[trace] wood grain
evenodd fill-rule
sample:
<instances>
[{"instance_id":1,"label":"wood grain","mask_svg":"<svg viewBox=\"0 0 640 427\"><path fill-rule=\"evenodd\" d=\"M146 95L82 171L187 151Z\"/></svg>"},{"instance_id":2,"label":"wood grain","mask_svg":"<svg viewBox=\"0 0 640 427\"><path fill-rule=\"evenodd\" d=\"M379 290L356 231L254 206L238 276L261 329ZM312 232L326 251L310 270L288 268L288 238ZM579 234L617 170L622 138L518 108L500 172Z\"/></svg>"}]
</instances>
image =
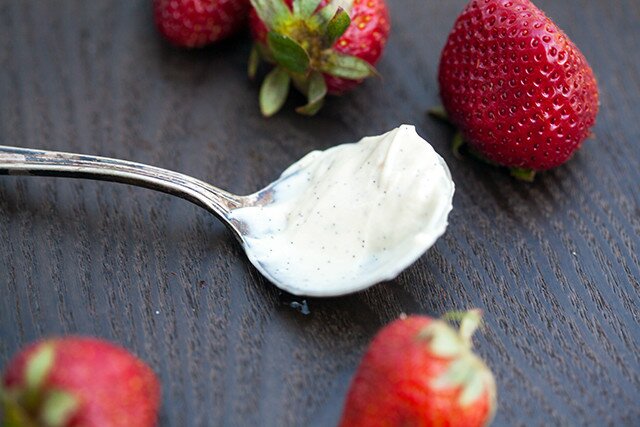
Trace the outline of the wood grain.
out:
<instances>
[{"instance_id":1,"label":"wood grain","mask_svg":"<svg viewBox=\"0 0 640 427\"><path fill-rule=\"evenodd\" d=\"M446 147L453 131L427 117L423 111L439 102L435 76L440 50L463 1L389 0L394 31L379 69L385 80L369 82L348 97L331 100L317 118L296 117L291 107L304 101L293 96L285 112L268 121L261 118L256 104L257 86L243 74L250 44L245 35L211 48L187 53L167 46L156 36L150 14L150 1L40 1L0 0L0 144L90 153L139 161L184 172L240 194L258 190L306 152L382 132L401 123L413 123L448 161L457 186L450 229L432 250L396 280L349 297L307 301L311 313L306 316L290 306L292 300L267 282L250 265L230 234L208 213L176 198L121 185L59 179L2 177L0 187L0 366L25 343L53 334L91 334L121 343L149 362L163 380L162 426L246 425L283 426L336 424L350 378L366 345L380 327L404 312L437 315L453 308L480 307L486 311L487 329L476 337L476 347L495 372L499 386L499 409L494 425L637 425L640 415L640 120L640 3L635 0L536 1L582 49L597 74L603 99L595 135L569 164L540 176L533 186L512 181L505 172L467 159L455 160Z\"/></svg>"}]
</instances>

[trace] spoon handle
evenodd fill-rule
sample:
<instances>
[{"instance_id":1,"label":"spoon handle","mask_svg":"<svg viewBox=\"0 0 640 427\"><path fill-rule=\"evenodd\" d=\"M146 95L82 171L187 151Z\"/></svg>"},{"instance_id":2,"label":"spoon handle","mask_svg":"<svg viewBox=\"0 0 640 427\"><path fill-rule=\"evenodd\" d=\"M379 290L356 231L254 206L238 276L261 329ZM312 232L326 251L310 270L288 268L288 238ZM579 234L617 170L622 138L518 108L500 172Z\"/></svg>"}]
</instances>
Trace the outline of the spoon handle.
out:
<instances>
[{"instance_id":1,"label":"spoon handle","mask_svg":"<svg viewBox=\"0 0 640 427\"><path fill-rule=\"evenodd\" d=\"M241 205L241 197L234 195L190 176L160 168L133 162L96 156L4 146L0 145L0 175L17 175L50 176L84 178L123 183L156 190L186 199L210 211L228 224L228 215L232 209Z\"/></svg>"}]
</instances>

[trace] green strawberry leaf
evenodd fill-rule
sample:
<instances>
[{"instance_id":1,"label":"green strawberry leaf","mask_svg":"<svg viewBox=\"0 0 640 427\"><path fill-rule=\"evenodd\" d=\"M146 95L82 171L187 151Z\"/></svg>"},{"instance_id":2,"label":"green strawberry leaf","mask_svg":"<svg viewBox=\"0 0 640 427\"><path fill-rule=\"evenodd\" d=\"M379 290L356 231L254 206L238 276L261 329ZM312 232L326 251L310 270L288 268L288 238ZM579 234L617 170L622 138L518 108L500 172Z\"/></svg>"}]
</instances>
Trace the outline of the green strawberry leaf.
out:
<instances>
[{"instance_id":1,"label":"green strawberry leaf","mask_svg":"<svg viewBox=\"0 0 640 427\"><path fill-rule=\"evenodd\" d=\"M267 75L261 87L259 97L261 112L265 117L269 117L278 112L283 105L289 92L291 78L287 72L282 67L277 67Z\"/></svg>"},{"instance_id":2,"label":"green strawberry leaf","mask_svg":"<svg viewBox=\"0 0 640 427\"><path fill-rule=\"evenodd\" d=\"M275 63L275 61L269 50L268 46L265 44L256 42L254 45L261 59L268 62L273 63Z\"/></svg>"},{"instance_id":3,"label":"green strawberry leaf","mask_svg":"<svg viewBox=\"0 0 640 427\"><path fill-rule=\"evenodd\" d=\"M250 0L252 5L259 17L269 29L275 29L284 20L292 17L291 11L283 0Z\"/></svg>"},{"instance_id":4,"label":"green strawberry leaf","mask_svg":"<svg viewBox=\"0 0 640 427\"><path fill-rule=\"evenodd\" d=\"M248 63L248 67L247 72L250 79L252 80L255 78L260 62L260 54L258 46L254 43L251 50Z\"/></svg>"},{"instance_id":5,"label":"green strawberry leaf","mask_svg":"<svg viewBox=\"0 0 640 427\"><path fill-rule=\"evenodd\" d=\"M333 0L319 10L316 14L323 18L325 22L328 22L336 13L339 8L349 12L353 9L353 0Z\"/></svg>"},{"instance_id":6,"label":"green strawberry leaf","mask_svg":"<svg viewBox=\"0 0 640 427\"><path fill-rule=\"evenodd\" d=\"M9 391L0 387L0 418L3 427L36 427L36 423L32 420L30 416L18 402L19 392L17 394L15 390Z\"/></svg>"},{"instance_id":7,"label":"green strawberry leaf","mask_svg":"<svg viewBox=\"0 0 640 427\"><path fill-rule=\"evenodd\" d=\"M66 425L78 410L80 403L78 399L70 393L60 390L51 390L47 395L42 405L41 412L41 416L44 422L47 427L61 427Z\"/></svg>"},{"instance_id":8,"label":"green strawberry leaf","mask_svg":"<svg viewBox=\"0 0 640 427\"><path fill-rule=\"evenodd\" d=\"M337 39L341 37L345 32L351 24L351 20L348 13L343 9L339 8L333 18L328 22L325 35L326 39L327 46L329 47L333 46Z\"/></svg>"},{"instance_id":9,"label":"green strawberry leaf","mask_svg":"<svg viewBox=\"0 0 640 427\"><path fill-rule=\"evenodd\" d=\"M426 342L430 351L439 356L444 357L454 357L460 354L464 348L464 344L460 338L459 334L448 324L441 320L433 322L419 333L418 338Z\"/></svg>"},{"instance_id":10,"label":"green strawberry leaf","mask_svg":"<svg viewBox=\"0 0 640 427\"><path fill-rule=\"evenodd\" d=\"M486 383L487 379L487 375L482 372L484 371L476 372L473 369L468 375L464 384L463 390L459 397L460 406L467 407L473 404L482 396L484 391L488 388Z\"/></svg>"},{"instance_id":11,"label":"green strawberry leaf","mask_svg":"<svg viewBox=\"0 0 640 427\"><path fill-rule=\"evenodd\" d=\"M465 143L463 133L458 131L454 135L451 145L452 152L455 158L460 159L462 158L461 152L461 148L463 147Z\"/></svg>"},{"instance_id":12,"label":"green strawberry leaf","mask_svg":"<svg viewBox=\"0 0 640 427\"><path fill-rule=\"evenodd\" d=\"M316 14L323 22L329 22L331 19L335 14L335 8L330 6L332 5L330 3L319 10Z\"/></svg>"},{"instance_id":13,"label":"green strawberry leaf","mask_svg":"<svg viewBox=\"0 0 640 427\"><path fill-rule=\"evenodd\" d=\"M431 108L426 112L433 117L442 121L449 122L449 119L448 114L443 106L439 105Z\"/></svg>"},{"instance_id":14,"label":"green strawberry leaf","mask_svg":"<svg viewBox=\"0 0 640 427\"><path fill-rule=\"evenodd\" d=\"M529 182L534 182L536 171L532 170L533 169L521 168L511 168L510 171L511 175L515 178L522 181Z\"/></svg>"},{"instance_id":15,"label":"green strawberry leaf","mask_svg":"<svg viewBox=\"0 0 640 427\"><path fill-rule=\"evenodd\" d=\"M348 79L357 80L376 75L378 75L374 67L366 61L356 57L339 53L333 50L327 57L322 66L321 72L322 71L334 76Z\"/></svg>"},{"instance_id":16,"label":"green strawberry leaf","mask_svg":"<svg viewBox=\"0 0 640 427\"><path fill-rule=\"evenodd\" d=\"M309 67L310 59L305 49L293 39L289 37L272 31L267 35L267 41L273 57L278 64L284 68L294 73L301 74L306 73Z\"/></svg>"},{"instance_id":17,"label":"green strawberry leaf","mask_svg":"<svg viewBox=\"0 0 640 427\"><path fill-rule=\"evenodd\" d=\"M53 365L55 354L53 345L49 343L44 343L32 354L26 363L25 372L25 379L27 390L31 391L40 389L47 377Z\"/></svg>"},{"instance_id":18,"label":"green strawberry leaf","mask_svg":"<svg viewBox=\"0 0 640 427\"><path fill-rule=\"evenodd\" d=\"M468 360L464 358L455 358L446 371L437 377L433 383L439 387L456 387L466 383L470 379L473 374L474 366L468 363Z\"/></svg>"},{"instance_id":19,"label":"green strawberry leaf","mask_svg":"<svg viewBox=\"0 0 640 427\"><path fill-rule=\"evenodd\" d=\"M308 103L305 105L297 108L296 111L301 114L309 116L315 115L320 109L323 106L325 97L327 93L327 86L323 76L318 72L314 72L309 79L307 93Z\"/></svg>"},{"instance_id":20,"label":"green strawberry leaf","mask_svg":"<svg viewBox=\"0 0 640 427\"><path fill-rule=\"evenodd\" d=\"M467 342L471 345L472 337L476 330L481 327L482 323L482 318L483 312L479 309L472 309L465 312L460 319L459 333L463 340Z\"/></svg>"},{"instance_id":21,"label":"green strawberry leaf","mask_svg":"<svg viewBox=\"0 0 640 427\"><path fill-rule=\"evenodd\" d=\"M293 0L293 9L294 15L298 16L302 18L307 18L311 16L315 12L322 0Z\"/></svg>"}]
</instances>

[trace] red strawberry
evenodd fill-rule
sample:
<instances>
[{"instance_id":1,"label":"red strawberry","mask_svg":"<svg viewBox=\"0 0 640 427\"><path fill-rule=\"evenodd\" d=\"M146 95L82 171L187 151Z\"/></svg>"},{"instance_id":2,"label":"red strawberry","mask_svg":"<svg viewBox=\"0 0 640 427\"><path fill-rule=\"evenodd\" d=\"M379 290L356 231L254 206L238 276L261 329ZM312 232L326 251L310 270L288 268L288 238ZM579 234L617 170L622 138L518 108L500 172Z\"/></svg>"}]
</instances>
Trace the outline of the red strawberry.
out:
<instances>
[{"instance_id":1,"label":"red strawberry","mask_svg":"<svg viewBox=\"0 0 640 427\"><path fill-rule=\"evenodd\" d=\"M494 415L496 394L494 378L487 365L471 351L471 336L480 322L481 314L479 310L471 310L463 315L459 332L443 321L421 316L414 316L397 320L380 331L368 348L351 384L340 424L341 427L360 426L424 426L474 427L487 425Z\"/></svg>"},{"instance_id":2,"label":"red strawberry","mask_svg":"<svg viewBox=\"0 0 640 427\"><path fill-rule=\"evenodd\" d=\"M159 380L148 366L125 350L107 342L92 338L70 337L44 340L27 347L10 362L4 374L3 385L0 391L5 410L5 426L79 426L96 427L121 426L138 427L155 426L160 396Z\"/></svg>"},{"instance_id":3,"label":"red strawberry","mask_svg":"<svg viewBox=\"0 0 640 427\"><path fill-rule=\"evenodd\" d=\"M443 50L439 71L439 80L441 96L449 118L460 130L473 151L492 162L511 168L515 175L524 179L533 179L533 173L558 166L567 161L589 135L598 111L598 87L592 71L582 53L556 25L540 10L528 0L472 0L457 19Z\"/></svg>"},{"instance_id":4,"label":"red strawberry","mask_svg":"<svg viewBox=\"0 0 640 427\"><path fill-rule=\"evenodd\" d=\"M363 79L377 73L373 67L382 55L390 29L388 11L384 0L251 0L253 7L250 13L249 22L252 35L256 42L250 62L250 75L254 77L260 58L274 64L275 68L266 78L261 89L260 98L261 110L265 116L271 116L281 108L287 96L291 82L308 97L308 104L297 109L300 114L313 115L321 108L326 94L340 95L356 87Z\"/></svg>"},{"instance_id":5,"label":"red strawberry","mask_svg":"<svg viewBox=\"0 0 640 427\"><path fill-rule=\"evenodd\" d=\"M190 48L201 47L225 38L240 30L245 22L249 7L249 0L153 0L155 22L160 32L171 42L176 45Z\"/></svg>"}]
</instances>

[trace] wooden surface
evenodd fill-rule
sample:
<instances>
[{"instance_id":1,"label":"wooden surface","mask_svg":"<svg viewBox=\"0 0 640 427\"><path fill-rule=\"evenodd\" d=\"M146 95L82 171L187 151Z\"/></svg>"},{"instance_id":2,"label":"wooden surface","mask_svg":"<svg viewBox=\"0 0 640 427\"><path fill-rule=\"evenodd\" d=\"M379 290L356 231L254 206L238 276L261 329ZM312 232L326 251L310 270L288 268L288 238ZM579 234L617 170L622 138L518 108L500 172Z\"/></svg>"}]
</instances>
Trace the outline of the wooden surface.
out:
<instances>
[{"instance_id":1,"label":"wooden surface","mask_svg":"<svg viewBox=\"0 0 640 427\"><path fill-rule=\"evenodd\" d=\"M439 315L450 309L478 307L485 309L487 328L475 338L476 348L495 372L499 386L499 406L495 425L638 425L640 417L640 153L640 3L636 0L541 0L537 2L581 48L599 77L602 104L595 135L568 165L540 176L533 185L516 182L503 171L467 159L455 160L447 147L453 130L427 117L424 110L438 103L436 76L439 54L452 23L466 1L390 0L393 34L379 69L385 80L369 82L348 97L333 99L313 120L296 116L291 108L304 100L293 96L284 113L268 121L260 117L256 103L258 87L244 76L250 42L243 36L209 49L189 53L171 48L157 38L150 15L150 1L0 0L0 144L81 152L135 160L181 171L241 194L259 189L305 153L387 130L401 123L413 123L448 161L457 187L448 233L423 257L395 281L349 297L306 301L310 314L305 315L251 266L230 234L212 215L184 201L149 191L116 184L48 178L0 177L0 366L26 342L54 334L89 334L115 341L138 353L156 369L163 383L162 426L247 425L276 426L335 425L346 389L366 345L378 329L403 312Z\"/></svg>"}]
</instances>

